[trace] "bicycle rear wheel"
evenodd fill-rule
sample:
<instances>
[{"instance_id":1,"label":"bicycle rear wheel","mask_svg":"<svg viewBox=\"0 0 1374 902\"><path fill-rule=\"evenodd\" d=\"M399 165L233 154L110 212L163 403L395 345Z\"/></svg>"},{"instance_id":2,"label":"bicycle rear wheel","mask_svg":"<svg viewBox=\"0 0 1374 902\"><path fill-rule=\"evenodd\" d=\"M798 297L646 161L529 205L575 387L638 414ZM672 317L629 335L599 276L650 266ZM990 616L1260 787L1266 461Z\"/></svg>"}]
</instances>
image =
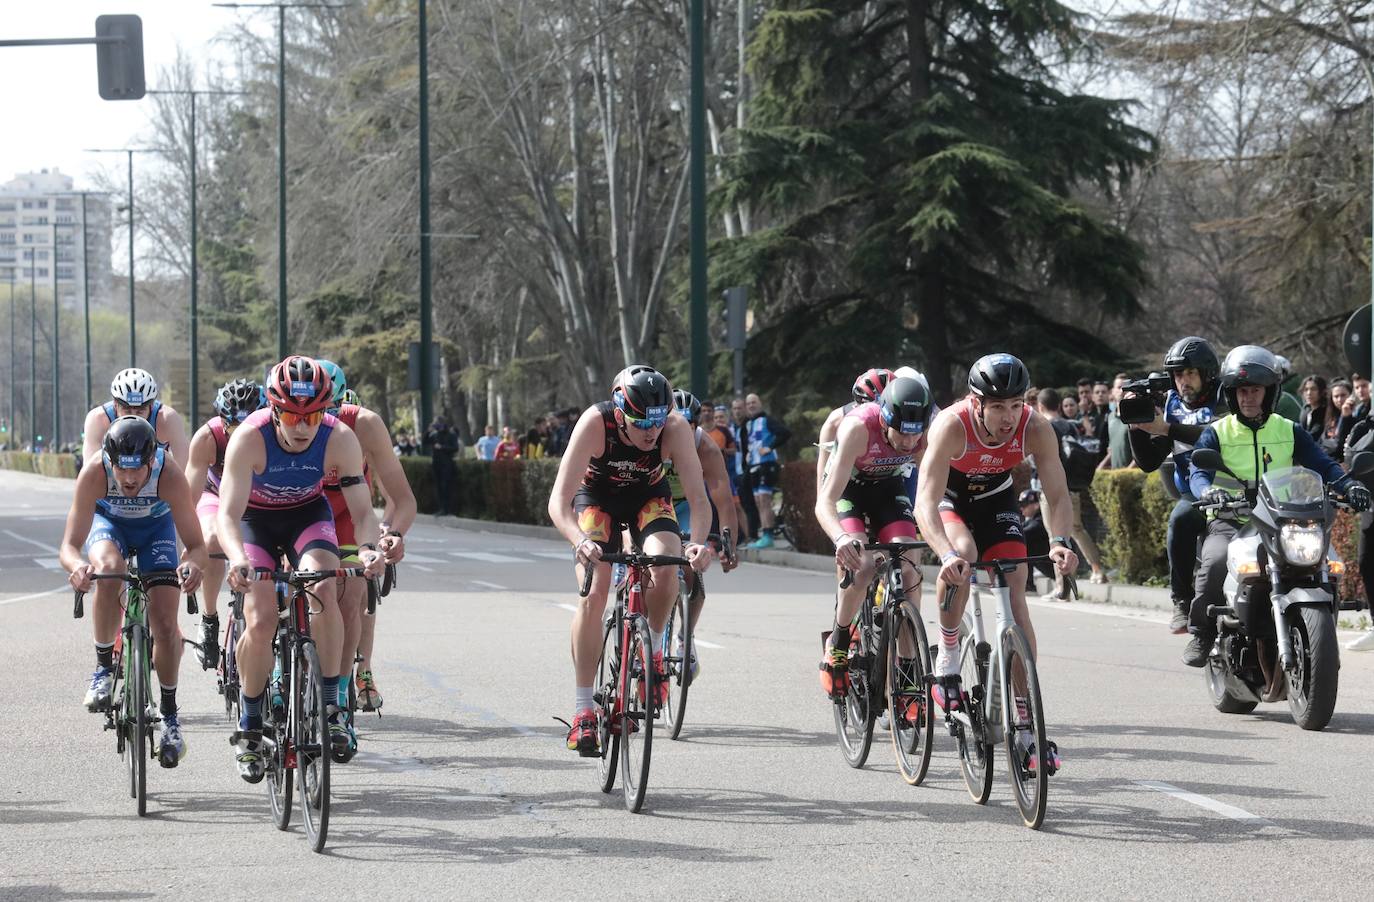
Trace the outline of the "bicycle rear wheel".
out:
<instances>
[{"instance_id":1,"label":"bicycle rear wheel","mask_svg":"<svg viewBox=\"0 0 1374 902\"><path fill-rule=\"evenodd\" d=\"M220 670L219 690L223 696L226 712L236 724L239 719L239 710L241 685L237 665L237 641L243 630L239 606L231 602L231 611L226 628L224 643L220 659Z\"/></svg>"},{"instance_id":2,"label":"bicycle rear wheel","mask_svg":"<svg viewBox=\"0 0 1374 902\"><path fill-rule=\"evenodd\" d=\"M291 703L298 741L296 745L296 765L299 772L299 796L304 825L313 850L321 853L327 840L330 806L330 737L327 707L330 700L325 697L321 667L315 643L308 639L301 639L298 644L297 665L293 673L293 695Z\"/></svg>"},{"instance_id":3,"label":"bicycle rear wheel","mask_svg":"<svg viewBox=\"0 0 1374 902\"><path fill-rule=\"evenodd\" d=\"M628 646L624 656L629 678L620 684L628 689L623 701L624 713L621 732L621 774L626 808L633 813L640 812L646 794L652 749L654 710L657 703L658 682L653 664L653 646L647 622L641 617L631 621Z\"/></svg>"},{"instance_id":4,"label":"bicycle rear wheel","mask_svg":"<svg viewBox=\"0 0 1374 902\"><path fill-rule=\"evenodd\" d=\"M620 657L618 648L619 632L618 618L613 617L604 624L603 646L598 665L598 672L594 698L596 705L599 755L598 762L601 792L609 793L613 787L617 771L620 737L618 729L614 728L616 700L620 691L619 666Z\"/></svg>"},{"instance_id":5,"label":"bicycle rear wheel","mask_svg":"<svg viewBox=\"0 0 1374 902\"><path fill-rule=\"evenodd\" d=\"M1003 717L1009 777L1017 805L1026 826L1036 830L1042 825L1047 803L1048 775L1044 714L1036 669L1025 634L1018 625L1012 625L1004 635L1001 662L1001 677L1003 697ZM1018 712L1018 699L1024 704L1025 716ZM1015 683L1025 680L1019 689Z\"/></svg>"},{"instance_id":6,"label":"bicycle rear wheel","mask_svg":"<svg viewBox=\"0 0 1374 902\"><path fill-rule=\"evenodd\" d=\"M869 682L870 669L867 664L872 652L868 647L871 640L871 632L861 625L857 631L857 637L851 640L849 653L848 688L843 700L832 704L835 727L842 753L847 763L855 769L864 767L871 748L874 721L877 715ZM866 599L865 604L871 606L871 602Z\"/></svg>"},{"instance_id":7,"label":"bicycle rear wheel","mask_svg":"<svg viewBox=\"0 0 1374 902\"><path fill-rule=\"evenodd\" d=\"M891 735L897 764L904 779L911 785L919 785L925 777L931 760L934 716L927 690L927 676L930 672L928 642L924 626L917 611L906 601L894 613L887 657ZM913 649L916 653L909 659L902 657L900 649Z\"/></svg>"},{"instance_id":8,"label":"bicycle rear wheel","mask_svg":"<svg viewBox=\"0 0 1374 902\"><path fill-rule=\"evenodd\" d=\"M993 745L975 730L961 726L956 737L961 771L967 790L976 804L985 804L990 796L993 774ZM988 664L985 658L980 658L970 633L961 640L961 685L968 689L967 696L970 700L970 710L965 712L976 722L981 723L982 711L982 698L988 687L987 680Z\"/></svg>"},{"instance_id":9,"label":"bicycle rear wheel","mask_svg":"<svg viewBox=\"0 0 1374 902\"><path fill-rule=\"evenodd\" d=\"M691 585L685 580L679 582L679 591L669 620L664 632L665 645L674 646L674 636L680 637L675 647L665 648L663 660L668 679L668 697L665 703L665 712L670 729L669 738L676 741L682 729L691 677L691 661L694 650L693 625L690 620L690 605ZM701 575L693 573L687 579L699 579ZM676 649L677 654L669 654Z\"/></svg>"},{"instance_id":10,"label":"bicycle rear wheel","mask_svg":"<svg viewBox=\"0 0 1374 902\"><path fill-rule=\"evenodd\" d=\"M129 735L126 745L129 757L131 797L136 799L138 816L145 816L147 809L146 777L148 764L152 754L151 734L152 728L148 715L149 697L148 674L148 640L146 632L138 625L131 630L130 645L125 654L128 693L126 699L128 706L123 715Z\"/></svg>"}]
</instances>

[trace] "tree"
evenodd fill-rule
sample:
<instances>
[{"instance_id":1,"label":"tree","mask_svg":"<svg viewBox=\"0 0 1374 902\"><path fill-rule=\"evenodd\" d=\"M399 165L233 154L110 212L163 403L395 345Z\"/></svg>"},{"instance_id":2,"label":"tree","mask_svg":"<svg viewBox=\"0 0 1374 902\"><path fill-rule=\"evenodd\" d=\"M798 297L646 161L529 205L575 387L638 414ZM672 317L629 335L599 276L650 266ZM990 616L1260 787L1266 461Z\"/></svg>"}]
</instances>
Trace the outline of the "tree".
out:
<instances>
[{"instance_id":1,"label":"tree","mask_svg":"<svg viewBox=\"0 0 1374 902\"><path fill-rule=\"evenodd\" d=\"M1046 330L1066 335L1042 313L1046 297L1063 293L1084 309L1132 316L1145 280L1142 249L1108 216L1109 205L1154 150L1151 135L1127 122L1128 103L1061 91L1049 66L1085 50L1073 12L1051 0L988 2L963 0L784 0L765 13L750 49L756 88L751 116L719 199L733 206L749 203L772 219L767 226L723 246L712 277L718 285L757 284L770 322L814 322L826 329L831 361L851 378L856 367L916 357L939 394L948 394L956 365L990 350L1008 350L1034 361L1043 357ZM1118 356L1082 331L1063 353L1112 359Z\"/></svg>"}]
</instances>

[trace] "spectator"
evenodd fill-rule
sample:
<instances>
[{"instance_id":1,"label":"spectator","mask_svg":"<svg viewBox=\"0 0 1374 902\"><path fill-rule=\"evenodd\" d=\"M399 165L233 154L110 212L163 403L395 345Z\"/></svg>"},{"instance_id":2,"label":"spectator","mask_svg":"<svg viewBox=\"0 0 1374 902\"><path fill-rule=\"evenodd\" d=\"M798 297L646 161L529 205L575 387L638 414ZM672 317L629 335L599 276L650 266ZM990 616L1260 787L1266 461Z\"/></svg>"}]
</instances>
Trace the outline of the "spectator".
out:
<instances>
[{"instance_id":1,"label":"spectator","mask_svg":"<svg viewBox=\"0 0 1374 902\"><path fill-rule=\"evenodd\" d=\"M453 456L460 448L457 435L443 417L436 417L425 437L425 441L431 451L433 477L435 486L437 514L441 516L456 513L450 509L454 491L454 478L457 471Z\"/></svg>"},{"instance_id":2,"label":"spectator","mask_svg":"<svg viewBox=\"0 0 1374 902\"><path fill-rule=\"evenodd\" d=\"M1359 374L1352 374L1351 381L1355 398L1355 407L1352 414L1357 421L1370 415L1370 380Z\"/></svg>"},{"instance_id":3,"label":"spectator","mask_svg":"<svg viewBox=\"0 0 1374 902\"><path fill-rule=\"evenodd\" d=\"M1296 423L1300 421L1302 405L1293 394L1283 389L1283 383L1289 380L1291 372L1291 363L1289 359L1280 355L1276 355L1281 368L1281 376L1280 393L1275 408L1275 413L1284 418Z\"/></svg>"},{"instance_id":4,"label":"spectator","mask_svg":"<svg viewBox=\"0 0 1374 902\"><path fill-rule=\"evenodd\" d=\"M1080 413L1078 402L1073 397L1063 397L1060 402L1059 407L1059 412L1062 418L1067 421L1073 423L1077 428Z\"/></svg>"},{"instance_id":5,"label":"spectator","mask_svg":"<svg viewBox=\"0 0 1374 902\"><path fill-rule=\"evenodd\" d=\"M551 414L552 423L549 433L548 455L561 457L566 449L571 435L572 425L569 411L565 409Z\"/></svg>"},{"instance_id":6,"label":"spectator","mask_svg":"<svg viewBox=\"0 0 1374 902\"><path fill-rule=\"evenodd\" d=\"M1081 414L1086 411L1092 404L1092 393L1095 380L1088 377L1084 377L1077 380L1076 387L1076 402Z\"/></svg>"},{"instance_id":7,"label":"spectator","mask_svg":"<svg viewBox=\"0 0 1374 902\"><path fill-rule=\"evenodd\" d=\"M1320 446L1337 461L1343 461L1345 443L1356 421L1353 415L1355 406L1355 398L1351 384L1346 380L1338 378L1331 381L1329 385L1329 396L1334 415L1329 417L1324 427Z\"/></svg>"},{"instance_id":8,"label":"spectator","mask_svg":"<svg viewBox=\"0 0 1374 902\"><path fill-rule=\"evenodd\" d=\"M1024 396L1024 403L1033 409L1037 402L1040 389L1033 386L1028 388Z\"/></svg>"},{"instance_id":9,"label":"spectator","mask_svg":"<svg viewBox=\"0 0 1374 902\"><path fill-rule=\"evenodd\" d=\"M746 399L748 422L749 450L748 461L752 489L760 520L759 538L749 547L758 548L771 548L774 542L773 530L775 526L772 500L779 483L781 459L776 451L790 438L790 430L780 421L766 414L760 396L750 393Z\"/></svg>"},{"instance_id":10,"label":"spectator","mask_svg":"<svg viewBox=\"0 0 1374 902\"><path fill-rule=\"evenodd\" d=\"M744 522L748 533L742 538L755 540L759 537L760 517L753 493L750 473L747 465L749 454L748 416L745 399L737 397L731 402L732 430L736 448L736 470L738 474L738 495L745 519L737 522Z\"/></svg>"},{"instance_id":11,"label":"spectator","mask_svg":"<svg viewBox=\"0 0 1374 902\"><path fill-rule=\"evenodd\" d=\"M494 460L497 449L501 440L496 436L495 425L487 425L484 430L484 435L476 443L476 448L478 459L486 461Z\"/></svg>"},{"instance_id":12,"label":"spectator","mask_svg":"<svg viewBox=\"0 0 1374 902\"><path fill-rule=\"evenodd\" d=\"M1018 499L1022 521L1022 531L1027 550L1027 556L1035 557L1048 554L1049 550L1048 534L1041 515L1039 495L1033 489L1026 489L1020 495ZM1035 590L1035 571L1039 571L1043 576L1053 579L1055 570L1052 564L1041 562L1027 572L1028 590Z\"/></svg>"},{"instance_id":13,"label":"spectator","mask_svg":"<svg viewBox=\"0 0 1374 902\"><path fill-rule=\"evenodd\" d=\"M736 509L736 522L741 530L744 530L747 519L741 499L738 449L730 421L730 410L722 405L714 409L716 429L713 440L725 442L721 446L727 472L730 482L733 501ZM741 536L736 545L742 544L746 537ZM723 439L716 438L717 435L723 435Z\"/></svg>"},{"instance_id":14,"label":"spectator","mask_svg":"<svg viewBox=\"0 0 1374 902\"><path fill-rule=\"evenodd\" d=\"M1374 615L1374 514L1367 512L1359 514L1360 536L1358 547L1358 569L1364 585L1366 611ZM1344 452L1344 457L1348 462L1358 451L1374 452L1374 415L1367 415L1352 426ZM1346 649L1353 651L1374 651L1374 623L1371 623L1370 629L1346 645ZM1374 481L1365 477L1362 481L1367 484Z\"/></svg>"},{"instance_id":15,"label":"spectator","mask_svg":"<svg viewBox=\"0 0 1374 902\"><path fill-rule=\"evenodd\" d=\"M1061 456L1063 460L1072 510L1072 535L1081 549L1092 571L1091 582L1104 583L1108 580L1101 564L1100 554L1093 538L1084 527L1082 512L1082 494L1087 488L1082 479L1083 468L1075 463L1075 456L1082 447L1082 438L1075 425L1064 419L1061 414L1061 398L1055 389L1042 389L1038 400L1039 412L1049 420L1060 440ZM1087 472L1087 484L1091 483L1092 473L1096 466L1096 456Z\"/></svg>"},{"instance_id":16,"label":"spectator","mask_svg":"<svg viewBox=\"0 0 1374 902\"><path fill-rule=\"evenodd\" d=\"M1129 426L1121 420L1118 409L1121 398L1121 386L1130 379L1126 373L1118 373L1114 378L1109 394L1110 412L1107 419L1108 435L1107 447L1108 451L1101 466L1108 469L1124 469L1136 466L1131 448Z\"/></svg>"},{"instance_id":17,"label":"spectator","mask_svg":"<svg viewBox=\"0 0 1374 902\"><path fill-rule=\"evenodd\" d=\"M513 427L503 427L501 440L495 449L494 460L512 460L521 457L522 451L520 443L516 441ZM540 447L535 444L526 447Z\"/></svg>"},{"instance_id":18,"label":"spectator","mask_svg":"<svg viewBox=\"0 0 1374 902\"><path fill-rule=\"evenodd\" d=\"M1299 394L1304 403L1300 415L1299 424L1316 442L1321 443L1327 420L1335 417L1335 412L1331 405L1326 379L1317 375L1311 375L1302 382Z\"/></svg>"}]
</instances>

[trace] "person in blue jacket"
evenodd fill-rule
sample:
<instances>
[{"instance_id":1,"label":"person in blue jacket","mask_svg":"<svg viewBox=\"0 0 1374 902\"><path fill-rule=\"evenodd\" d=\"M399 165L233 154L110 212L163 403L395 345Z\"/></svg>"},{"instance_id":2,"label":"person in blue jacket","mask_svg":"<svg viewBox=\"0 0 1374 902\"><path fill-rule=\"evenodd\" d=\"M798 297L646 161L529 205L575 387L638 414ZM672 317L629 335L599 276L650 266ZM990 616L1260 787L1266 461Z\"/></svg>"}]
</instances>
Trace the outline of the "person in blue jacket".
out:
<instances>
[{"instance_id":1,"label":"person in blue jacket","mask_svg":"<svg viewBox=\"0 0 1374 902\"><path fill-rule=\"evenodd\" d=\"M759 396L751 393L746 397L748 449L748 466L752 488L760 518L760 537L747 547L754 548L771 548L774 543L773 530L775 525L772 498L778 484L780 459L776 451L787 442L791 435L790 430L780 421L766 414Z\"/></svg>"}]
</instances>

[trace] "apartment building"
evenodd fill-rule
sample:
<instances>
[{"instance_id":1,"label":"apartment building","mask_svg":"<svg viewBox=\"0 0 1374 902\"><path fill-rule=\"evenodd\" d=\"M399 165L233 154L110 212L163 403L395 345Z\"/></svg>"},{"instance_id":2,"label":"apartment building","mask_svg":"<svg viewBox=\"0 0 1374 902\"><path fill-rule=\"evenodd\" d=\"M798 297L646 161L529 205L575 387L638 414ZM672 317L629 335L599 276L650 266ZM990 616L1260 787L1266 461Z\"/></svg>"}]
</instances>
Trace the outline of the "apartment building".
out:
<instances>
[{"instance_id":1,"label":"apartment building","mask_svg":"<svg viewBox=\"0 0 1374 902\"><path fill-rule=\"evenodd\" d=\"M55 169L20 174L0 185L0 285L7 286L12 280L18 293L26 292L31 284L38 286L41 294L52 290L54 284L63 303L79 303L83 297L83 282L88 282L93 305L104 305L110 301L112 263L110 198L102 194L88 194L85 199L85 222L81 192L75 191L73 178Z\"/></svg>"}]
</instances>

